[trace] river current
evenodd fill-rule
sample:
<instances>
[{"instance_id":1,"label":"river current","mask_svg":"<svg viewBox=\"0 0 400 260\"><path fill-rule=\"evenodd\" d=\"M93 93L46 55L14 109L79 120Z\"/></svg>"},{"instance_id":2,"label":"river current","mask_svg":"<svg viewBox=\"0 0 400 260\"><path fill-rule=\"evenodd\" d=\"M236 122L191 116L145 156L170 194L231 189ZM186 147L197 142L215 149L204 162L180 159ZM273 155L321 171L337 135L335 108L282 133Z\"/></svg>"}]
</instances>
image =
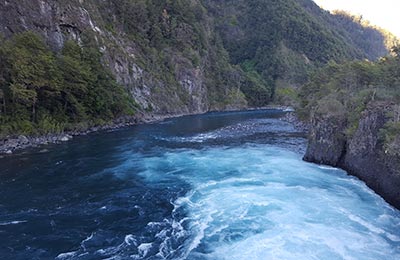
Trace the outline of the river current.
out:
<instances>
[{"instance_id":1,"label":"river current","mask_svg":"<svg viewBox=\"0 0 400 260\"><path fill-rule=\"evenodd\" d=\"M400 212L389 205L362 182L339 169L307 163L302 160L306 145L305 135L280 118L285 113L276 109L243 112L215 113L171 119L159 123L136 126L124 129L78 137L67 143L32 149L0 160L0 259L212 259L323 260L338 259L361 260L387 260L400 259Z\"/></svg>"}]
</instances>

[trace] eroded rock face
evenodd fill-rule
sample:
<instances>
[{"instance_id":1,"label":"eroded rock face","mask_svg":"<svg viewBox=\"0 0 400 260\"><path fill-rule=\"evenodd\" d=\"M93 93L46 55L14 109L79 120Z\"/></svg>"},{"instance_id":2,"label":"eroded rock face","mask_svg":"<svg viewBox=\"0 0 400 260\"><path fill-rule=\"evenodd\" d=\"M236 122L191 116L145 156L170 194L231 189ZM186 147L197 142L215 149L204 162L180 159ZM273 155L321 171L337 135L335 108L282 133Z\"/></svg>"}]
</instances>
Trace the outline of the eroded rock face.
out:
<instances>
[{"instance_id":1,"label":"eroded rock face","mask_svg":"<svg viewBox=\"0 0 400 260\"><path fill-rule=\"evenodd\" d=\"M379 194L388 202L400 209L400 159L398 155L389 154L385 151L384 144L380 137L380 131L388 120L387 112L393 104L375 102L368 105L367 109L362 114L357 128L353 135L345 137L344 133L347 126L345 121L332 117L313 117L310 130L309 143L304 160L317 163L326 164L343 168L353 175L358 177L365 182L371 188Z\"/></svg>"},{"instance_id":2,"label":"eroded rock face","mask_svg":"<svg viewBox=\"0 0 400 260\"><path fill-rule=\"evenodd\" d=\"M372 104L363 113L358 128L352 137L349 139L347 151L341 166L354 175L365 181L367 185L373 189L390 203L400 209L400 158L386 153L384 147L383 141L379 137L380 129L384 126L388 119L386 115L390 108L390 104Z\"/></svg>"}]
</instances>

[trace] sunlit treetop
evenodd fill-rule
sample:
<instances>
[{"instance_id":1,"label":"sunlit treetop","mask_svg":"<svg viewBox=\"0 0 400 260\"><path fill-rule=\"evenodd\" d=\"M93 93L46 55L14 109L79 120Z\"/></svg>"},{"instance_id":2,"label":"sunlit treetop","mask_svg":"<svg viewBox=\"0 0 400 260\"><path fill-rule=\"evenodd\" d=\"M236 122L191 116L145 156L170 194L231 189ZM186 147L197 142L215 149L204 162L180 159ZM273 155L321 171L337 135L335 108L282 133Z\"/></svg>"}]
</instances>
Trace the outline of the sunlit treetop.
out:
<instances>
[{"instance_id":1,"label":"sunlit treetop","mask_svg":"<svg viewBox=\"0 0 400 260\"><path fill-rule=\"evenodd\" d=\"M400 8L400 1L396 0L382 0L378 1L374 0L314 0L318 5L327 10L344 10L349 12L353 14L360 15L364 18L368 20L373 24L388 30L394 34L398 37L400 37L400 18L398 11Z\"/></svg>"}]
</instances>

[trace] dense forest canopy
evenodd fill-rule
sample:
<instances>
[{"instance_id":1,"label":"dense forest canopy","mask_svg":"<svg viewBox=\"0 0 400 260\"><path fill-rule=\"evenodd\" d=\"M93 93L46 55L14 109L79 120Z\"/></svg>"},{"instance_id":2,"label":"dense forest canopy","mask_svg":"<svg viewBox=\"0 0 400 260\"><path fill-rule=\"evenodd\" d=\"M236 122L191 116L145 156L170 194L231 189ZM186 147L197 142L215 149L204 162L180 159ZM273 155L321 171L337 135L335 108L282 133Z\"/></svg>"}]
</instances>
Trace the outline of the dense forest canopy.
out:
<instances>
[{"instance_id":1,"label":"dense forest canopy","mask_svg":"<svg viewBox=\"0 0 400 260\"><path fill-rule=\"evenodd\" d=\"M275 99L281 100L293 91L293 87L300 86L306 82L310 73L322 65L330 61L334 61L339 63L347 60L362 59L376 60L388 54L388 50L397 42L392 34L371 26L366 22L344 12L337 12L332 14L319 8L314 2L306 0L296 1L292 0L288 1L281 0L267 1L257 0L245 1L224 0L226 1L204 1L207 8L216 18L216 23L232 62L239 65L246 71L257 73L264 82L272 87L273 91L277 91Z\"/></svg>"},{"instance_id":2,"label":"dense forest canopy","mask_svg":"<svg viewBox=\"0 0 400 260\"><path fill-rule=\"evenodd\" d=\"M42 134L49 132L57 132L77 127L79 123L87 124L97 124L122 115L133 114L134 104L130 100L124 88L116 83L113 77L101 64L101 54L89 41L80 46L75 42L67 41L59 54L52 52L39 36L31 32L26 32L18 34L8 40L2 39L0 43L0 99L1 103L0 110L0 134L5 135L17 133Z\"/></svg>"}]
</instances>

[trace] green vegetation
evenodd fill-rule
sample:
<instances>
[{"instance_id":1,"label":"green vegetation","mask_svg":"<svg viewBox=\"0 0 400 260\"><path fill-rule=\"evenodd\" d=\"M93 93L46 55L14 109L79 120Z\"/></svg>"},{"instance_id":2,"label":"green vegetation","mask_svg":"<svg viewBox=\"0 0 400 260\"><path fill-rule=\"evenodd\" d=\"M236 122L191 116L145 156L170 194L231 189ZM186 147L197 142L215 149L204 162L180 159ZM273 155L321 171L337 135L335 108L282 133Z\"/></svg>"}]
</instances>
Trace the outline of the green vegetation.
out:
<instances>
[{"instance_id":1,"label":"green vegetation","mask_svg":"<svg viewBox=\"0 0 400 260\"><path fill-rule=\"evenodd\" d=\"M0 136L20 134L42 134L50 132L59 132L73 129L79 125L101 124L119 116L133 114L133 104L122 87L117 84L111 74L105 70L101 63L101 55L93 43L87 39L82 43L82 47L71 41L66 42L60 54L52 53L39 36L31 32L16 34L10 40L0 40L0 99L1 103L0 110Z\"/></svg>"},{"instance_id":2,"label":"green vegetation","mask_svg":"<svg viewBox=\"0 0 400 260\"><path fill-rule=\"evenodd\" d=\"M312 76L309 82L302 87L299 96L301 103L299 110L299 115L304 119L308 119L313 113L322 116L333 116L339 118L345 119L347 123L347 128L346 135L351 136L357 128L361 114L367 108L369 104L383 104L388 120L380 135L385 144L388 152L399 151L393 148L400 140L400 66L399 47L393 48L393 56L384 58L376 62L362 61L347 62L342 64L331 62Z\"/></svg>"},{"instance_id":3,"label":"green vegetation","mask_svg":"<svg viewBox=\"0 0 400 260\"><path fill-rule=\"evenodd\" d=\"M316 69L331 61L340 63L347 60L362 59L367 58L373 61L389 53L386 45L393 46L389 42L395 40L393 36L377 28L373 28L363 20L340 13L332 14L322 10L314 3L308 0L276 0L272 1L258 0L227 0L221 1L203 0L204 4L216 19L217 26L230 57L232 63L240 65L248 74L251 70L251 75L258 74L263 81L258 87L244 93L251 102L254 95L259 95L264 85L263 93L272 95L275 100L292 103L296 103L292 92L286 88L297 88L307 82L309 75ZM283 96L286 92L291 96Z\"/></svg>"},{"instance_id":4,"label":"green vegetation","mask_svg":"<svg viewBox=\"0 0 400 260\"><path fill-rule=\"evenodd\" d=\"M140 67L153 77L159 80L159 84L154 84L154 91L171 95L177 95L182 102L173 105L184 107L189 99L189 93L183 90L179 81L180 75L183 71L196 70L203 72L209 96L209 101L212 108L221 108L231 102L231 93L236 93L238 88L237 78L247 82L247 88L254 88L252 79L248 77L241 69L230 64L228 54L225 50L219 35L214 31L212 21L208 15L206 10L200 1L188 1L180 0L176 1L154 0L122 0L120 1L96 1L101 11L102 18L109 27L117 28L127 34L130 40L138 50L137 57ZM242 95L238 95L236 102L246 102Z\"/></svg>"},{"instance_id":5,"label":"green vegetation","mask_svg":"<svg viewBox=\"0 0 400 260\"><path fill-rule=\"evenodd\" d=\"M358 15L353 15L344 11L337 10L333 12L333 21L337 28L342 29L341 31L342 35L348 39L354 45L361 51L366 54L366 58L370 60L375 60L379 57L386 56L391 48L395 46L398 42L397 38L391 33L383 29L373 25L367 20L365 20L362 16Z\"/></svg>"},{"instance_id":6,"label":"green vegetation","mask_svg":"<svg viewBox=\"0 0 400 260\"><path fill-rule=\"evenodd\" d=\"M393 86L395 82L378 81L392 69L388 64L395 63L390 59L376 63L358 62L337 65L347 60L368 58L372 60L385 53L385 45L395 40L392 36L369 26L362 19L338 12L333 14L322 10L310 0L225 0L221 1L201 0L128 0L112 1L94 0L74 1L58 1L55 5L63 12L63 17L45 17L49 19L59 19L67 22L61 30L64 39L75 39L76 41L65 41L61 51L61 41L48 38L49 46L37 35L31 32L25 32L0 41L0 136L23 133L40 134L104 123L116 117L131 114L136 107L124 88L116 83L109 68L125 83L128 90L141 92L136 96L144 111L155 113L182 113L250 106L259 107L274 102L282 104L302 105L303 114L307 114L313 106L327 106L325 110L341 114L351 108L355 113L348 118L352 125L357 125L359 112L363 110L369 99L395 95L395 91L380 86ZM22 8L28 27L50 37L41 26L41 18ZM303 88L300 96L298 89L324 64L330 64L314 77L308 87L313 89L307 97L307 87ZM17 32L22 28L18 22L14 22L4 31L8 38L11 31ZM329 84L330 91L318 87L320 82ZM343 85L353 89L336 91L336 86ZM336 76L332 79L328 76L324 77L323 73ZM356 92L352 85L361 85ZM13 8L17 10L18 4L13 3ZM79 15L86 16L78 20Z\"/></svg>"},{"instance_id":7,"label":"green vegetation","mask_svg":"<svg viewBox=\"0 0 400 260\"><path fill-rule=\"evenodd\" d=\"M226 103L225 94L232 91L231 85L236 85L232 78L241 79L239 88L244 94L249 106L264 106L276 98L283 100L292 98L276 96L289 90L278 90L279 86L298 87L307 81L309 74L322 65L332 60L338 62L351 59L372 58L376 59L380 54L367 52L375 49L371 46L372 41L376 47L381 42L380 51L385 55L385 37L373 29L369 41L363 42L363 48L359 46L360 41L356 41L351 38L358 24L346 31L341 29L342 25L333 16L322 11L313 11L314 5L310 5L310 1L271 1L253 0L198 1L125 0L116 2L98 1L105 22L112 31L125 31L140 49L139 55L145 70L158 77L169 86L179 89L179 84L176 80L176 63L182 63L182 57L190 62L189 66L198 67L205 70L212 105ZM185 100L185 93L177 93ZM357 22L349 18L348 24ZM214 24L218 30L213 31Z\"/></svg>"}]
</instances>

